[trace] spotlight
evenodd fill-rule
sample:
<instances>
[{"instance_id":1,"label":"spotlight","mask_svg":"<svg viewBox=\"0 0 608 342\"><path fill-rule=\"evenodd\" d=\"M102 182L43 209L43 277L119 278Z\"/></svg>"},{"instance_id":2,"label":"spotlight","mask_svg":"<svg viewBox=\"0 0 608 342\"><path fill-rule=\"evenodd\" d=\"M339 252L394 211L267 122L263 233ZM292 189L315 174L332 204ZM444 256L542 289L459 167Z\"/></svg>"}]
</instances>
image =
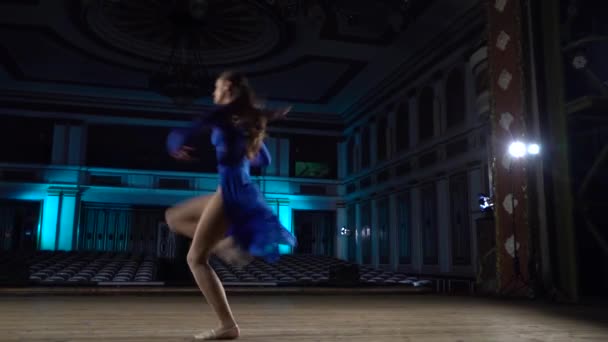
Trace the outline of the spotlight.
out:
<instances>
[{"instance_id":1,"label":"spotlight","mask_svg":"<svg viewBox=\"0 0 608 342\"><path fill-rule=\"evenodd\" d=\"M349 236L350 234L350 229L346 228L347 227L342 227L340 231L340 235L345 236Z\"/></svg>"},{"instance_id":2,"label":"spotlight","mask_svg":"<svg viewBox=\"0 0 608 342\"><path fill-rule=\"evenodd\" d=\"M511 144L508 151L510 155L515 158L520 158L526 155L526 145L521 142L517 141L512 143Z\"/></svg>"},{"instance_id":3,"label":"spotlight","mask_svg":"<svg viewBox=\"0 0 608 342\"><path fill-rule=\"evenodd\" d=\"M527 149L528 154L532 155L536 155L540 153L540 146L537 144L530 144Z\"/></svg>"},{"instance_id":4,"label":"spotlight","mask_svg":"<svg viewBox=\"0 0 608 342\"><path fill-rule=\"evenodd\" d=\"M491 197L488 196L482 193L481 192L478 196L478 200L479 206L482 212L486 212L491 211L493 210L494 204Z\"/></svg>"}]
</instances>

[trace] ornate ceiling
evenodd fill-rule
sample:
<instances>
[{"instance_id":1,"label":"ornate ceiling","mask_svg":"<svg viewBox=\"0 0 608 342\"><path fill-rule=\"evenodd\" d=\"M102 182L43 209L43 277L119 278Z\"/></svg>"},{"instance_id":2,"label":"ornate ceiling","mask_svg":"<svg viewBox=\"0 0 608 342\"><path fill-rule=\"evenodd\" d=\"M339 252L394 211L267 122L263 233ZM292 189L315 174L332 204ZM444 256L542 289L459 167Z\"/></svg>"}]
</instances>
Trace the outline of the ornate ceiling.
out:
<instances>
[{"instance_id":1,"label":"ornate ceiling","mask_svg":"<svg viewBox=\"0 0 608 342\"><path fill-rule=\"evenodd\" d=\"M247 73L260 96L272 105L294 104L294 119L301 121L340 123L346 110L392 75L409 58L423 47L425 42L445 32L450 22L479 5L477 0L234 0L13 0L0 2L0 109L42 109L116 115L141 111L142 117L162 117L161 112L179 112L168 99L150 90L149 78L171 54L176 36L186 37L181 52L185 56L199 50L203 64L214 74L226 69L236 69ZM210 104L208 96L197 101L190 110Z\"/></svg>"}]
</instances>

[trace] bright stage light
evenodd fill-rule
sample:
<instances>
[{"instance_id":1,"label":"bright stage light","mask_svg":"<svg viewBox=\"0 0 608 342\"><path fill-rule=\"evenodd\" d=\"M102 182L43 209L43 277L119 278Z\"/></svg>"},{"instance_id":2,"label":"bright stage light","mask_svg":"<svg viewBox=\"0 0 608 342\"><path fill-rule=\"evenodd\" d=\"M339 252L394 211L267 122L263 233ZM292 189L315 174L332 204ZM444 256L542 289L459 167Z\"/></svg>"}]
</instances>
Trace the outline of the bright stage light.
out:
<instances>
[{"instance_id":1,"label":"bright stage light","mask_svg":"<svg viewBox=\"0 0 608 342\"><path fill-rule=\"evenodd\" d=\"M528 154L535 155L539 154L540 152L540 146L537 144L532 144L528 145Z\"/></svg>"},{"instance_id":2,"label":"bright stage light","mask_svg":"<svg viewBox=\"0 0 608 342\"><path fill-rule=\"evenodd\" d=\"M526 146L523 142L515 141L517 142L513 142L509 147L509 151L508 149L510 155L515 158L520 158L526 155Z\"/></svg>"}]
</instances>

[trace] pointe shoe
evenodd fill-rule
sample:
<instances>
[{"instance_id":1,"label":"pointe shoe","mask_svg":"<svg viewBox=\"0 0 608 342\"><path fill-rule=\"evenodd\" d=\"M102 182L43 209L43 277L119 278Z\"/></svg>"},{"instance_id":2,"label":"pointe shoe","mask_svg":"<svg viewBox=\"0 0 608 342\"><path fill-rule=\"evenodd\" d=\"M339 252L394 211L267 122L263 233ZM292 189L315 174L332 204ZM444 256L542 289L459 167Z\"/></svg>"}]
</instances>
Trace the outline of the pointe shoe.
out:
<instances>
[{"instance_id":1,"label":"pointe shoe","mask_svg":"<svg viewBox=\"0 0 608 342\"><path fill-rule=\"evenodd\" d=\"M240 334L238 326L227 328L213 329L193 336L193 341L216 340L233 340L239 338Z\"/></svg>"}]
</instances>

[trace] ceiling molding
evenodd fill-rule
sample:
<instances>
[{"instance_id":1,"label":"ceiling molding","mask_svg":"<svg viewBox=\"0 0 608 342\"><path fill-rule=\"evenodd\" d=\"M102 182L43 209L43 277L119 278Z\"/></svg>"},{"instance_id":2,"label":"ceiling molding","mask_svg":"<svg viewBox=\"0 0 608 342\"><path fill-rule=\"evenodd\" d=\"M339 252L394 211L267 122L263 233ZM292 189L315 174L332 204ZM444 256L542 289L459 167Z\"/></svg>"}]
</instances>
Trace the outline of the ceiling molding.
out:
<instances>
[{"instance_id":1,"label":"ceiling molding","mask_svg":"<svg viewBox=\"0 0 608 342\"><path fill-rule=\"evenodd\" d=\"M319 97L309 98L293 96L288 97L274 96L269 96L268 100L273 101L294 102L320 105L327 104L353 79L367 66L368 62L346 58L310 55L303 55L292 61L261 70L247 73L251 81L255 82L255 77L271 77L280 73L285 72L316 63L327 63L345 66L346 71L336 75L334 80L329 80L325 90ZM152 92L147 86L137 87L121 85L102 84L89 80L78 81L49 79L29 76L11 55L8 47L0 44L0 61L6 68L13 78L20 81L43 83L62 84L78 86L137 91ZM93 60L127 71L134 70L130 67L107 59L102 56L88 52L84 49L71 44L52 29L48 27L30 26L19 26L0 24L0 29L16 29L43 35L58 46L78 53ZM136 71L150 72L144 69L140 69ZM294 91L294 95L303 93Z\"/></svg>"},{"instance_id":2,"label":"ceiling molding","mask_svg":"<svg viewBox=\"0 0 608 342\"><path fill-rule=\"evenodd\" d=\"M396 71L380 82L363 97L353 103L342 115L347 126L364 117L372 114L384 105L387 100L401 97L421 75L426 73L443 60L453 51L464 46L474 46L483 32L484 20L482 7L478 6L469 10L461 16L455 19L444 31L423 47L421 51L417 51L408 59L403 61Z\"/></svg>"},{"instance_id":3,"label":"ceiling molding","mask_svg":"<svg viewBox=\"0 0 608 342\"><path fill-rule=\"evenodd\" d=\"M63 113L64 118L70 118L72 114L99 116L104 116L118 119L122 117L146 120L190 120L211 109L213 105L194 105L187 108L179 108L171 103L161 104L149 101L100 98L92 96L82 96L74 97L73 95L24 92L4 90L0 90L0 114L13 110L22 110L34 113L38 111L43 117L45 112L52 112ZM289 113L288 120L281 121L281 125L288 127L319 128L325 126L332 127L332 129L342 129L342 122L338 115L330 113L313 113L293 111Z\"/></svg>"}]
</instances>

